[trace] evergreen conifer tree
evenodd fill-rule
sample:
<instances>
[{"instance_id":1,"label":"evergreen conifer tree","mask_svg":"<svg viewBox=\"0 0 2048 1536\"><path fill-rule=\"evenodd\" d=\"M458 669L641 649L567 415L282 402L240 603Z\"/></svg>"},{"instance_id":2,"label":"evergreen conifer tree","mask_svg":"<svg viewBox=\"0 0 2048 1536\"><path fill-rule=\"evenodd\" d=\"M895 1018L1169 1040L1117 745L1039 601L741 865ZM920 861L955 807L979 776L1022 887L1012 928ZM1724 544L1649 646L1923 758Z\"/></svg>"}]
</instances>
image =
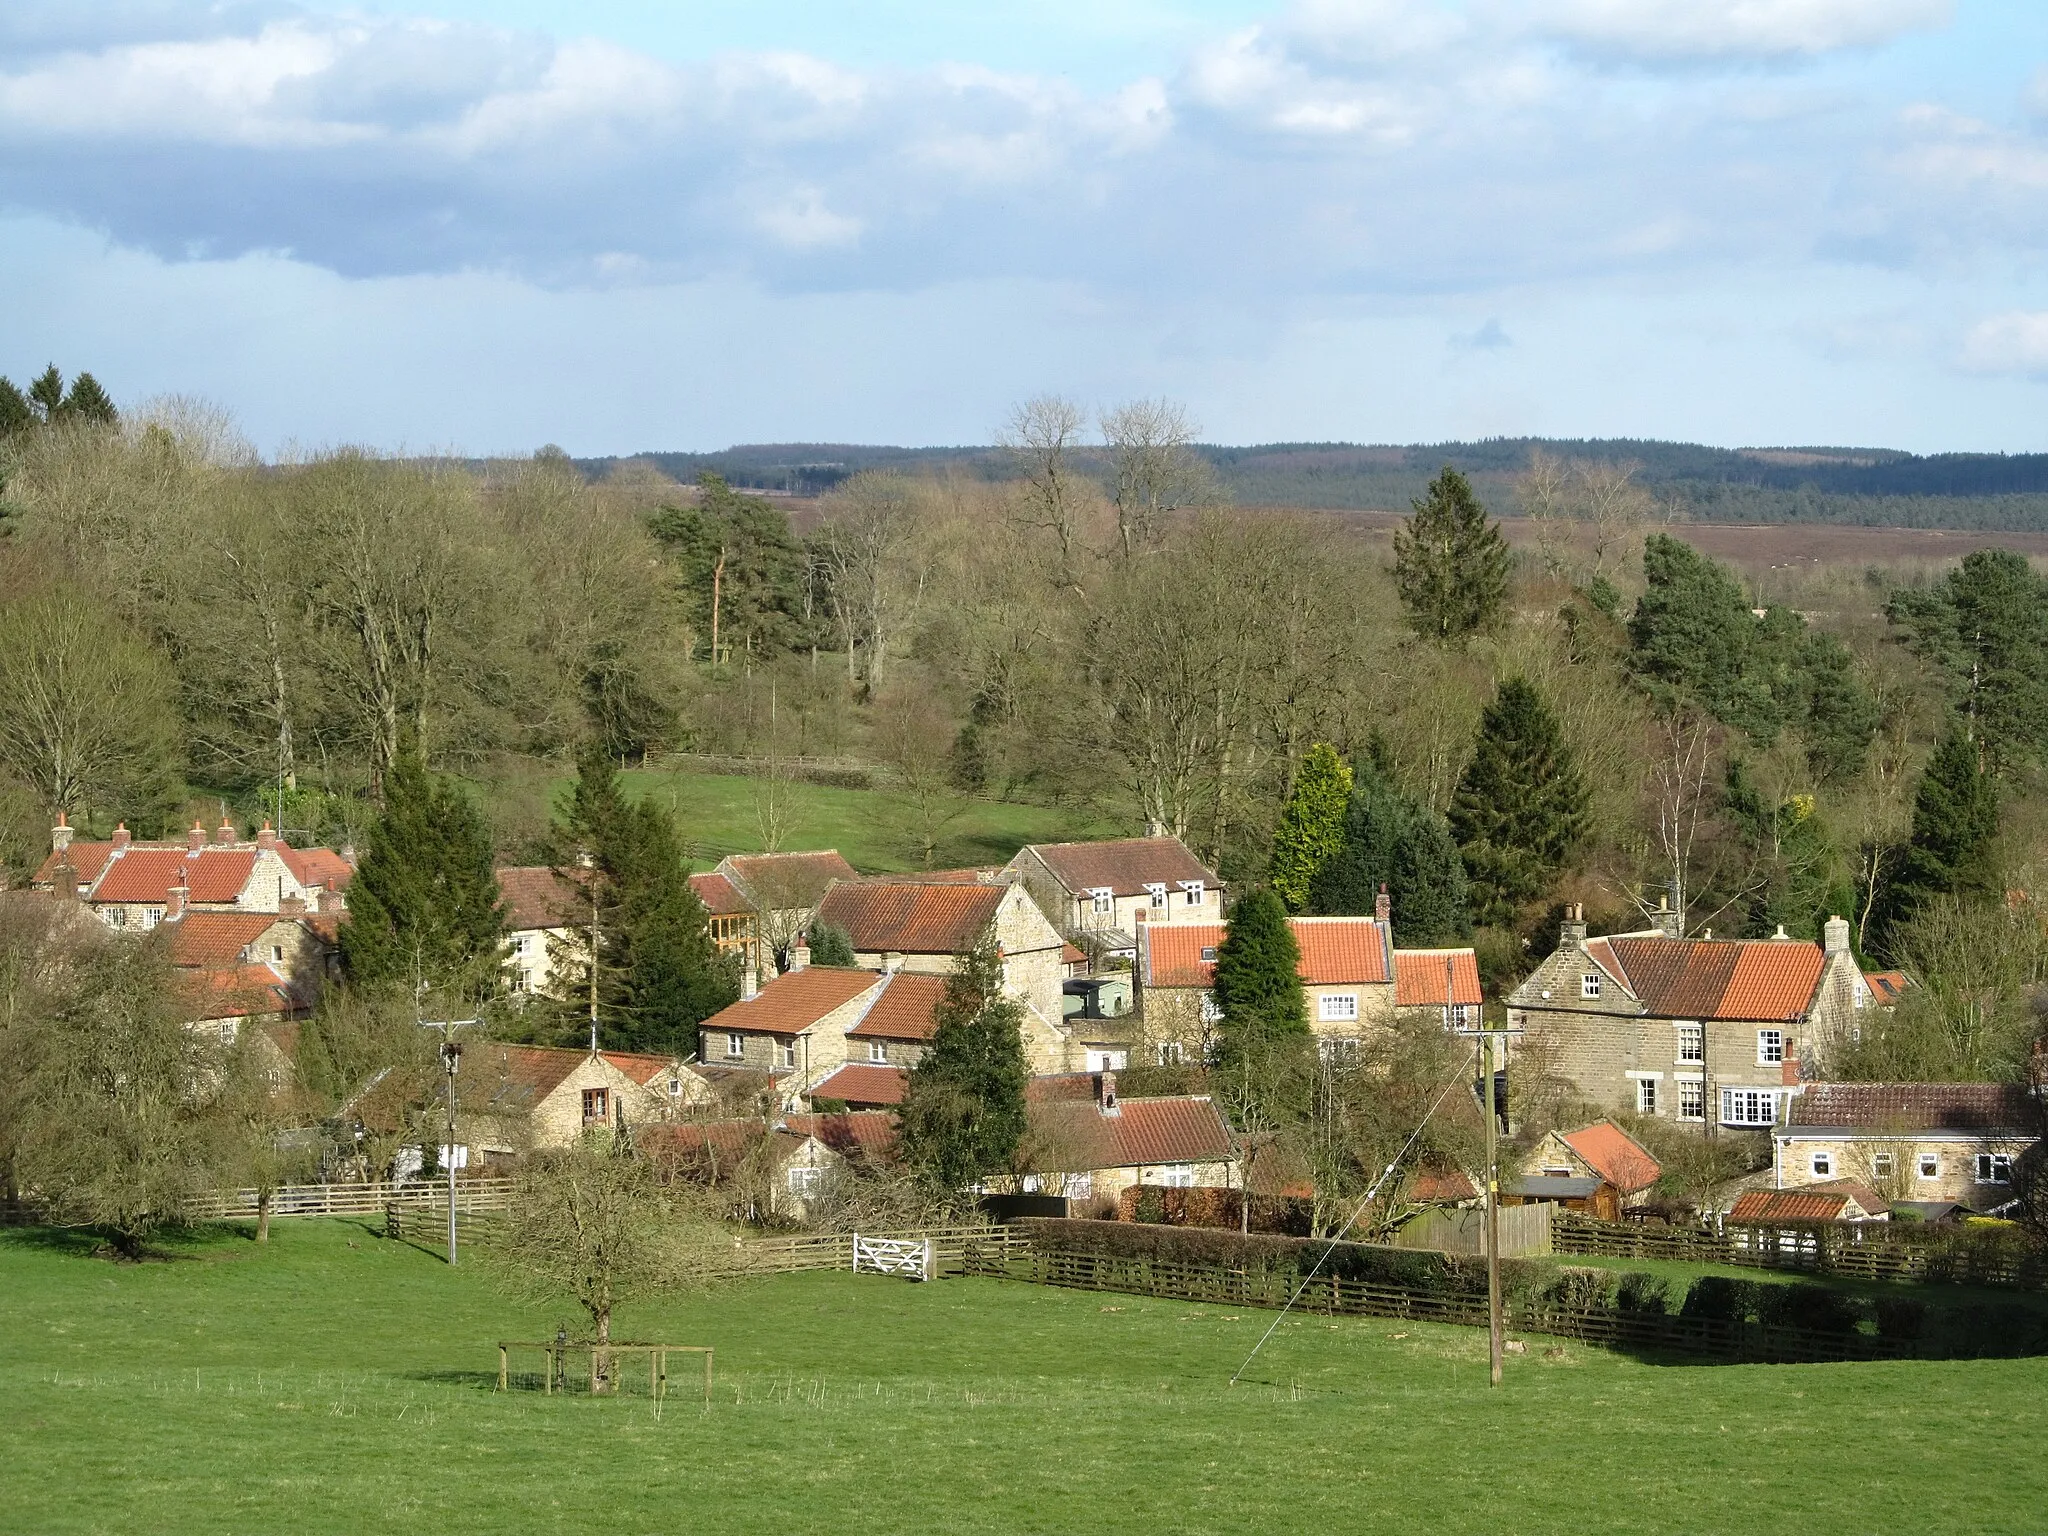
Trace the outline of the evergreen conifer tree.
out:
<instances>
[{"instance_id":1,"label":"evergreen conifer tree","mask_svg":"<svg viewBox=\"0 0 2048 1536\"><path fill-rule=\"evenodd\" d=\"M348 914L339 935L342 958L351 977L364 984L396 984L479 1001L496 994L503 982L505 927L489 834L473 804L452 784L428 774L415 741L408 737L384 778L385 803L348 891Z\"/></svg>"},{"instance_id":2,"label":"evergreen conifer tree","mask_svg":"<svg viewBox=\"0 0 2048 1536\"><path fill-rule=\"evenodd\" d=\"M1325 861L1342 845L1345 815L1352 786L1352 772L1332 746L1319 742L1312 747L1301 765L1277 829L1269 869L1270 884L1290 911L1300 912L1307 906L1313 881Z\"/></svg>"},{"instance_id":3,"label":"evergreen conifer tree","mask_svg":"<svg viewBox=\"0 0 2048 1536\"><path fill-rule=\"evenodd\" d=\"M1216 1040L1216 1076L1240 1126L1266 1128L1296 1120L1307 1107L1306 1093L1312 1078L1304 1069L1311 1042L1304 989L1299 974L1299 950L1283 903L1274 891L1261 889L1250 892L1232 908L1216 957L1212 996L1221 1017Z\"/></svg>"},{"instance_id":4,"label":"evergreen conifer tree","mask_svg":"<svg viewBox=\"0 0 2048 1536\"><path fill-rule=\"evenodd\" d=\"M1401 794L1386 773L1370 758L1357 769L1341 847L1326 861L1311 887L1311 910L1325 915L1370 915L1383 884L1392 902L1395 941L1404 945L1430 945L1462 938L1470 933L1469 884L1457 846L1444 817Z\"/></svg>"},{"instance_id":5,"label":"evergreen conifer tree","mask_svg":"<svg viewBox=\"0 0 2048 1536\"><path fill-rule=\"evenodd\" d=\"M1025 1132L1024 1088L1028 1075L1022 1040L1023 1006L1003 992L1001 963L992 930L982 936L949 979L937 1011L932 1041L910 1073L898 1121L902 1155L933 1187L954 1192L988 1175L1007 1172Z\"/></svg>"},{"instance_id":6,"label":"evergreen conifer tree","mask_svg":"<svg viewBox=\"0 0 2048 1536\"><path fill-rule=\"evenodd\" d=\"M814 922L809 932L810 963L817 966L851 968L855 966L856 960L850 937L844 930L822 922Z\"/></svg>"},{"instance_id":7,"label":"evergreen conifer tree","mask_svg":"<svg viewBox=\"0 0 2048 1536\"><path fill-rule=\"evenodd\" d=\"M61 406L62 414L72 419L102 424L112 424L118 417L112 401L98 381L88 372L80 372L73 380Z\"/></svg>"},{"instance_id":8,"label":"evergreen conifer tree","mask_svg":"<svg viewBox=\"0 0 2048 1536\"><path fill-rule=\"evenodd\" d=\"M1938 588L1893 592L1886 615L1903 632L1909 648L1939 667L1992 766L2000 772L2048 753L2048 580L2036 575L2023 556L2011 551L1981 550L1969 554Z\"/></svg>"},{"instance_id":9,"label":"evergreen conifer tree","mask_svg":"<svg viewBox=\"0 0 2048 1536\"><path fill-rule=\"evenodd\" d=\"M1494 623L1505 601L1512 556L1497 526L1490 520L1465 477L1447 465L1413 504L1411 518L1394 536L1396 587L1412 628L1423 637L1442 643L1453 643Z\"/></svg>"},{"instance_id":10,"label":"evergreen conifer tree","mask_svg":"<svg viewBox=\"0 0 2048 1536\"><path fill-rule=\"evenodd\" d=\"M1448 817L1470 885L1470 908L1479 922L1506 927L1512 924L1520 908L1540 896L1584 836L1588 794L1554 716L1534 687L1519 676L1504 680L1482 717L1475 753L1459 782Z\"/></svg>"},{"instance_id":11,"label":"evergreen conifer tree","mask_svg":"<svg viewBox=\"0 0 2048 1536\"><path fill-rule=\"evenodd\" d=\"M1952 725L1929 762L1915 795L1911 838L1883 900L1880 947L1886 947L1898 926L1941 895L1977 899L1995 892L1992 856L1999 823L1997 788L1980 761L1980 749L1961 724Z\"/></svg>"}]
</instances>

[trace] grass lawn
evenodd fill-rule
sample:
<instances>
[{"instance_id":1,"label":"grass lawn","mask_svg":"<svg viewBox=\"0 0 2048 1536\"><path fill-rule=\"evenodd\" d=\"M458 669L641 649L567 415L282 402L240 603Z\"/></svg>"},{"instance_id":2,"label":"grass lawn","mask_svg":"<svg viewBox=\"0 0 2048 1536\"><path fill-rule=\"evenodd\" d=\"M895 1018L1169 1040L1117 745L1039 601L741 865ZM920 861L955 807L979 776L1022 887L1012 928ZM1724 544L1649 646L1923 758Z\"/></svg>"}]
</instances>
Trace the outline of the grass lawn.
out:
<instances>
[{"instance_id":1,"label":"grass lawn","mask_svg":"<svg viewBox=\"0 0 2048 1536\"><path fill-rule=\"evenodd\" d=\"M495 1338L550 1333L558 1314L508 1306L485 1276L342 1222L283 1220L268 1248L222 1233L184 1243L168 1261L116 1267L33 1232L0 1232L0 1528L10 1531L587 1532L1209 1531L1448 1532L2029 1532L2048 1525L2048 1360L1727 1368L1648 1364L1574 1344L1511 1359L1504 1389L1488 1390L1480 1331L1366 1319L1290 1318L1239 1388L1225 1383L1273 1315L971 1279L930 1284L821 1273L761 1280L623 1315L620 1333L717 1346L718 1400L708 1415L682 1395L658 1417L648 1402L494 1394Z\"/></svg>"},{"instance_id":2,"label":"grass lawn","mask_svg":"<svg viewBox=\"0 0 2048 1536\"><path fill-rule=\"evenodd\" d=\"M874 873L910 870L920 865L910 804L903 794L886 790L843 789L798 782L782 786L789 800L784 849L837 848L859 871ZM635 796L651 794L672 810L697 866L707 868L725 854L761 851L763 841L757 810L761 781L742 776L642 769L622 774L623 785ZM964 800L960 814L943 828L937 859L938 867L1001 865L1026 843L1118 835L1118 831L1081 812L982 800Z\"/></svg>"}]
</instances>

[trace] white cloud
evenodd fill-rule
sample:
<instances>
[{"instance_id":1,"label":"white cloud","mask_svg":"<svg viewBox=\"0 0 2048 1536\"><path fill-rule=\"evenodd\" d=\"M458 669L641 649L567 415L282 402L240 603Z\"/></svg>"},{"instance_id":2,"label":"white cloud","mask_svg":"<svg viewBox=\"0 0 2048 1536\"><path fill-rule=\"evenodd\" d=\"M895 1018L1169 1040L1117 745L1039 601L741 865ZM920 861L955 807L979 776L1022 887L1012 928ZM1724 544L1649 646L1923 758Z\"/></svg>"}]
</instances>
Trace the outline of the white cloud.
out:
<instances>
[{"instance_id":1,"label":"white cloud","mask_svg":"<svg viewBox=\"0 0 2048 1536\"><path fill-rule=\"evenodd\" d=\"M797 250L808 250L849 244L858 239L861 229L860 220L831 212L817 188L799 188L786 197L759 210L754 221L781 244Z\"/></svg>"},{"instance_id":2,"label":"white cloud","mask_svg":"<svg viewBox=\"0 0 2048 1536\"><path fill-rule=\"evenodd\" d=\"M2048 375L2048 311L2016 310L1982 320L1967 333L1961 346L1960 361L1967 370L1978 373Z\"/></svg>"},{"instance_id":3,"label":"white cloud","mask_svg":"<svg viewBox=\"0 0 2048 1536\"><path fill-rule=\"evenodd\" d=\"M1540 0L1536 6L1501 12L1505 16L1521 12L1528 24L1589 50L1649 61L1768 59L1816 55L1883 44L1907 33L1945 24L1953 10L1953 0Z\"/></svg>"}]
</instances>

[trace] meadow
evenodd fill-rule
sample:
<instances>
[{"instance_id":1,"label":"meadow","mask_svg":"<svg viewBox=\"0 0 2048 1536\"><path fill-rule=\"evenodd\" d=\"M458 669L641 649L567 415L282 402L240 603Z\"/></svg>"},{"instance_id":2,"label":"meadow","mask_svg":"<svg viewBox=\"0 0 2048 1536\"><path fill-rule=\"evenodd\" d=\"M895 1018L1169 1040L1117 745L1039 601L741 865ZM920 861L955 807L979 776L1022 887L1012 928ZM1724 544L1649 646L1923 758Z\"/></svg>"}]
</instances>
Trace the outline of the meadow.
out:
<instances>
[{"instance_id":1,"label":"meadow","mask_svg":"<svg viewBox=\"0 0 2048 1536\"><path fill-rule=\"evenodd\" d=\"M457 1267L347 1221L282 1221L267 1247L220 1229L166 1244L165 1258L121 1267L90 1256L87 1241L28 1230L0 1234L0 1526L11 1531L599 1531L1245 1531L2018 1532L2040 1529L2047 1490L2048 1360L1725 1368L1661 1364L1537 1338L1490 1391L1479 1331L1372 1319L1289 1318L1237 1388L1227 1382L1273 1314L982 1280L907 1281L820 1273L767 1278L630 1310L620 1334L717 1347L715 1404L495 1393L496 1339L551 1333L559 1315L508 1304L481 1266Z\"/></svg>"}]
</instances>

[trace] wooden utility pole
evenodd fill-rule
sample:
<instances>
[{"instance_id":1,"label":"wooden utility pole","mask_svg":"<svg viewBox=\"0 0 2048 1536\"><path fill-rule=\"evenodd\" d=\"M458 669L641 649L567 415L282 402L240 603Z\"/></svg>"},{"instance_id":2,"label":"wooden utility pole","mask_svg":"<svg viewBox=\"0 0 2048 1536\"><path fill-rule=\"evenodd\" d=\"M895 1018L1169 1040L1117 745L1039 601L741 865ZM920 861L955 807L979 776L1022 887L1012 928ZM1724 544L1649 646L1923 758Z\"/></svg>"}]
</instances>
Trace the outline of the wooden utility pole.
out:
<instances>
[{"instance_id":1,"label":"wooden utility pole","mask_svg":"<svg viewBox=\"0 0 2048 1536\"><path fill-rule=\"evenodd\" d=\"M1498 1387L1503 1379L1504 1329L1501 1298L1498 1229L1498 1121L1491 1031L1486 1031L1483 998L1478 1026L1474 1032L1477 1065L1481 1076L1485 1125L1483 1229L1488 1291L1490 1385ZM1446 1026L1456 1030L1455 955L1446 954Z\"/></svg>"}]
</instances>

